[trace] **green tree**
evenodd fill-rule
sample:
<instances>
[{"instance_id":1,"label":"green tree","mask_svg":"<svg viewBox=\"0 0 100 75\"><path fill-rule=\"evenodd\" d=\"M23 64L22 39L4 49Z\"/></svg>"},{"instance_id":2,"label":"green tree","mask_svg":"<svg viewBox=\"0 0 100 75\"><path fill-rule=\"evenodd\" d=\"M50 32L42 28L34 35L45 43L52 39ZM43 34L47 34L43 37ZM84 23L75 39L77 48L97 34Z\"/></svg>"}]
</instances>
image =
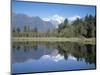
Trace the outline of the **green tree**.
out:
<instances>
[{"instance_id":1,"label":"green tree","mask_svg":"<svg viewBox=\"0 0 100 75\"><path fill-rule=\"evenodd\" d=\"M87 25L86 29L87 33L86 37L88 38L93 37L95 37L96 27L96 18L95 17L91 15L87 15L86 17L85 15L85 20L84 20L86 27Z\"/></svg>"}]
</instances>

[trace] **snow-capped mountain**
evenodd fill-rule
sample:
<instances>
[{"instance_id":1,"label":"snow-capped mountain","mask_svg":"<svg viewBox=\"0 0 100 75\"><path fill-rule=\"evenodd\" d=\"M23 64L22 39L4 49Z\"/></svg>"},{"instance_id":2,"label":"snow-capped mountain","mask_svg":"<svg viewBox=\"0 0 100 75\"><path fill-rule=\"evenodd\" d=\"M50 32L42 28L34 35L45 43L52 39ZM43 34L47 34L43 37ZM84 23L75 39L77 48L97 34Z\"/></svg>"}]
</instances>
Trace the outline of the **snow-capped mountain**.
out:
<instances>
[{"instance_id":1,"label":"snow-capped mountain","mask_svg":"<svg viewBox=\"0 0 100 75\"><path fill-rule=\"evenodd\" d=\"M58 26L61 22L62 24L65 18L56 14L56 15L51 16L47 18L43 18L44 21L49 21L54 25L55 25L56 28L58 28Z\"/></svg>"}]
</instances>

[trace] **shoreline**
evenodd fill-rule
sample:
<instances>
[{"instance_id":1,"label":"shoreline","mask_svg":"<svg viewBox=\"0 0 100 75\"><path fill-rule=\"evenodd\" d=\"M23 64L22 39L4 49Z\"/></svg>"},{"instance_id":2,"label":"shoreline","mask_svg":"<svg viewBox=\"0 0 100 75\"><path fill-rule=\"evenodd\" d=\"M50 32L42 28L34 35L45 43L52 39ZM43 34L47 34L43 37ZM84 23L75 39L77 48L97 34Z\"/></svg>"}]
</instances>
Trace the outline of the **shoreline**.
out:
<instances>
[{"instance_id":1,"label":"shoreline","mask_svg":"<svg viewBox=\"0 0 100 75\"><path fill-rule=\"evenodd\" d=\"M10 39L14 42L76 42L90 44L96 44L96 38L75 38L77 37L73 38L59 37L13 37Z\"/></svg>"}]
</instances>

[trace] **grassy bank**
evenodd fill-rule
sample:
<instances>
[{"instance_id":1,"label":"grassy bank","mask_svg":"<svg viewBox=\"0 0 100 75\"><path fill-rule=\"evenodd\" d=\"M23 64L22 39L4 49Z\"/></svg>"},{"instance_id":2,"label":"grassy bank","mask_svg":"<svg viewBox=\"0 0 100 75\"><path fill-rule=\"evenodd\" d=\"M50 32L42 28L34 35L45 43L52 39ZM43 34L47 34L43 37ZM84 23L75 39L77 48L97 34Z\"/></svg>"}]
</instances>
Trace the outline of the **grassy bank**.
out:
<instances>
[{"instance_id":1,"label":"grassy bank","mask_svg":"<svg viewBox=\"0 0 100 75\"><path fill-rule=\"evenodd\" d=\"M13 37L12 40L14 42L24 42L28 41L39 42L76 42L90 44L95 44L95 38L70 38L58 37L60 38L54 37Z\"/></svg>"}]
</instances>

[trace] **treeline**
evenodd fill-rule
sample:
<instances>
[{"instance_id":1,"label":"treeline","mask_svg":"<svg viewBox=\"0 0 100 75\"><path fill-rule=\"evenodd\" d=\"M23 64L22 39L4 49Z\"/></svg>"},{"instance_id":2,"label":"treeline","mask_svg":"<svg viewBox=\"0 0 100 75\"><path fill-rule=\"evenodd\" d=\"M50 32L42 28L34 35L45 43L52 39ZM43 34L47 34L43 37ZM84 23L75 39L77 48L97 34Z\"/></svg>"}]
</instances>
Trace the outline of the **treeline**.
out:
<instances>
[{"instance_id":1,"label":"treeline","mask_svg":"<svg viewBox=\"0 0 100 75\"><path fill-rule=\"evenodd\" d=\"M82 18L78 18L72 22L69 22L67 18L65 19L63 23L59 24L58 28L53 30L49 30L46 32L38 32L38 29L36 28L30 28L29 26L25 26L22 31L21 28L17 27L13 27L12 32L12 36L15 37L83 37L87 38L96 37L96 16L88 15Z\"/></svg>"}]
</instances>

